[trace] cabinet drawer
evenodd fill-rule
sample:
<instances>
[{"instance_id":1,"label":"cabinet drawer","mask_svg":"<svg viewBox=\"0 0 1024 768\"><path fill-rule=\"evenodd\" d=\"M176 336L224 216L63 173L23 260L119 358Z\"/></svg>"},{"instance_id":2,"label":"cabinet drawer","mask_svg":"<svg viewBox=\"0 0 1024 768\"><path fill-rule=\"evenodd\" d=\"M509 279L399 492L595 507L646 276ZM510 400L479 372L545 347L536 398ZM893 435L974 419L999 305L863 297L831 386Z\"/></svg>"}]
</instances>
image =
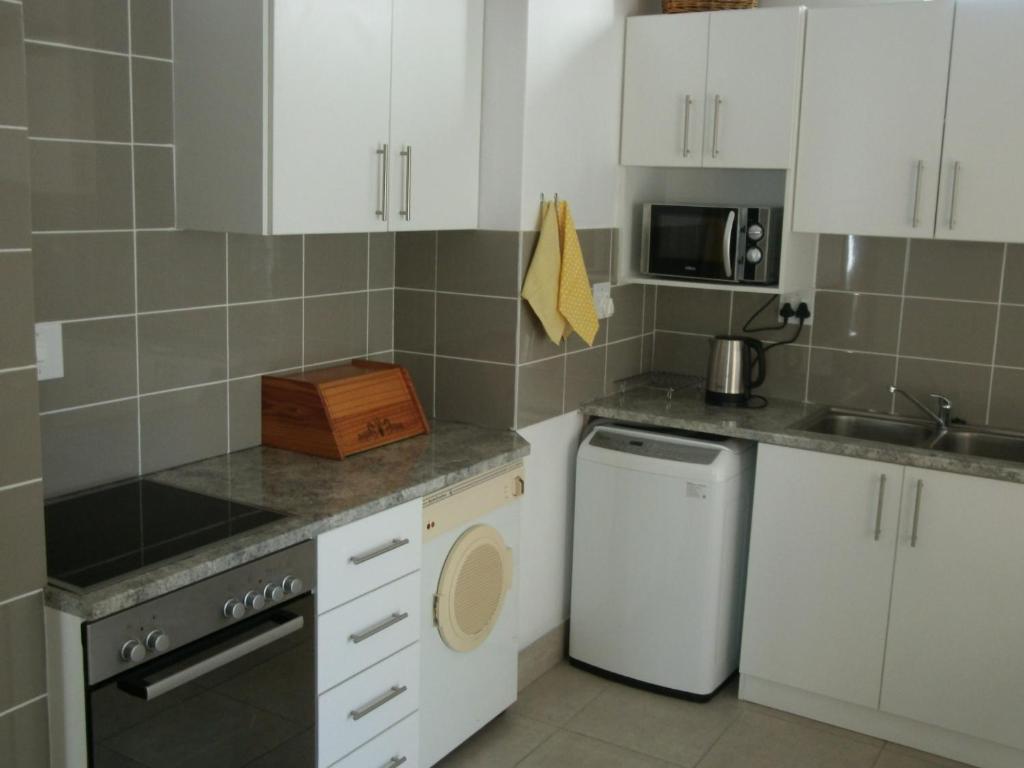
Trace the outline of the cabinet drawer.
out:
<instances>
[{"instance_id":1,"label":"cabinet drawer","mask_svg":"<svg viewBox=\"0 0 1024 768\"><path fill-rule=\"evenodd\" d=\"M318 539L318 612L322 613L416 570L420 568L422 507L421 500L417 499L319 536Z\"/></svg>"},{"instance_id":2,"label":"cabinet drawer","mask_svg":"<svg viewBox=\"0 0 1024 768\"><path fill-rule=\"evenodd\" d=\"M340 761L332 765L331 768L395 768L399 765L403 768L417 768L419 764L418 755L419 740L418 729L418 713L414 713L390 728Z\"/></svg>"},{"instance_id":3,"label":"cabinet drawer","mask_svg":"<svg viewBox=\"0 0 1024 768\"><path fill-rule=\"evenodd\" d=\"M322 692L416 641L420 630L420 575L417 571L320 616L318 620L317 638L318 658L318 691Z\"/></svg>"},{"instance_id":4,"label":"cabinet drawer","mask_svg":"<svg viewBox=\"0 0 1024 768\"><path fill-rule=\"evenodd\" d=\"M419 645L415 644L368 669L319 697L318 718L318 765L322 768L329 766L395 723L418 709L419 697Z\"/></svg>"}]
</instances>

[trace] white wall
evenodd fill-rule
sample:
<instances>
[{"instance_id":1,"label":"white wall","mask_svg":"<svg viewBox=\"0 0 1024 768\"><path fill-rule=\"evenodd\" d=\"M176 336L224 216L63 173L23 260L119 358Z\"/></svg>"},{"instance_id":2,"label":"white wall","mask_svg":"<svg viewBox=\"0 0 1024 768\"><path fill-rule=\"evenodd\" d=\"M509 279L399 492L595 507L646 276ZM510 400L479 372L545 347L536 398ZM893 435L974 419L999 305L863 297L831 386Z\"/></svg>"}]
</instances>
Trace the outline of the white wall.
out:
<instances>
[{"instance_id":1,"label":"white wall","mask_svg":"<svg viewBox=\"0 0 1024 768\"><path fill-rule=\"evenodd\" d=\"M527 490L521 518L519 565L519 626L520 647L525 648L551 630L563 623L569 616L573 503L576 447L584 419L577 411L520 430L521 435L531 444L531 453L525 460Z\"/></svg>"}]
</instances>

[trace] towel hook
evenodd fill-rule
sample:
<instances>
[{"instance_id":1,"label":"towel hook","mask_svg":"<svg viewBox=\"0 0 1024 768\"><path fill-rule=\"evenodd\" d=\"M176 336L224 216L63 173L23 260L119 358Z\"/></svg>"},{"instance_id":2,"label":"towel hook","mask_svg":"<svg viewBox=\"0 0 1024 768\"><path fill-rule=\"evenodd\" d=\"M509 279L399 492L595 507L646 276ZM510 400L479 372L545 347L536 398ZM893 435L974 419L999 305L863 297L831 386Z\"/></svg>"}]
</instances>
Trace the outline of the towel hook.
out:
<instances>
[{"instance_id":1,"label":"towel hook","mask_svg":"<svg viewBox=\"0 0 1024 768\"><path fill-rule=\"evenodd\" d=\"M559 200L559 196L557 191L554 196L554 202L557 207ZM542 206L545 201L545 196L543 192L540 195L540 199Z\"/></svg>"}]
</instances>

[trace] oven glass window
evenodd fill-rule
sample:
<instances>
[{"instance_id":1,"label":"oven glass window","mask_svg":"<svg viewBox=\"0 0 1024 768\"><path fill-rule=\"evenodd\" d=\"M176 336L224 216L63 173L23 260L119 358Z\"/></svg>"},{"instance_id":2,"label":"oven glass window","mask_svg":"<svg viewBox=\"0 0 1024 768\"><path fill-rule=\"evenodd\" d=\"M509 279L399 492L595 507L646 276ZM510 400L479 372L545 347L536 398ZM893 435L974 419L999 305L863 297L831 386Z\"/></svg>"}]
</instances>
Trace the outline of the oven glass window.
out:
<instances>
[{"instance_id":1,"label":"oven glass window","mask_svg":"<svg viewBox=\"0 0 1024 768\"><path fill-rule=\"evenodd\" d=\"M733 279L730 274L737 242L735 216L727 239L726 232L730 212L734 212L735 208L709 208L665 205L651 207L649 269L652 274L668 276L723 280Z\"/></svg>"},{"instance_id":2,"label":"oven glass window","mask_svg":"<svg viewBox=\"0 0 1024 768\"><path fill-rule=\"evenodd\" d=\"M282 605L281 610L262 614L210 637L93 687L88 693L91 768L315 768L315 718L316 694L313 598L306 596ZM257 648L199 676L169 685L166 681L188 678L187 672L208 657L242 645L255 637ZM279 627L287 627L300 615L303 627L261 647L258 638ZM147 700L143 696L146 689L159 694Z\"/></svg>"}]
</instances>

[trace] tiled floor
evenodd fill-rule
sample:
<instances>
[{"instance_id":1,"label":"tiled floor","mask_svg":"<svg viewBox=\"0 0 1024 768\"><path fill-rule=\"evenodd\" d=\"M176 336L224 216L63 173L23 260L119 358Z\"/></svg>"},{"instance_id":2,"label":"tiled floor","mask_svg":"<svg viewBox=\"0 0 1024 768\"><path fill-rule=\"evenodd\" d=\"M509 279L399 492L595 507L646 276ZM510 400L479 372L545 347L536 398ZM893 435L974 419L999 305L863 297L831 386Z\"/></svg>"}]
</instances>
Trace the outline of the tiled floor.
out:
<instances>
[{"instance_id":1,"label":"tiled floor","mask_svg":"<svg viewBox=\"0 0 1024 768\"><path fill-rule=\"evenodd\" d=\"M522 691L517 703L439 764L443 768L567 768L576 766L594 768L822 768L967 768L956 763L858 734L738 700L735 681L707 704L696 704L619 685L576 669L564 662Z\"/></svg>"}]
</instances>

